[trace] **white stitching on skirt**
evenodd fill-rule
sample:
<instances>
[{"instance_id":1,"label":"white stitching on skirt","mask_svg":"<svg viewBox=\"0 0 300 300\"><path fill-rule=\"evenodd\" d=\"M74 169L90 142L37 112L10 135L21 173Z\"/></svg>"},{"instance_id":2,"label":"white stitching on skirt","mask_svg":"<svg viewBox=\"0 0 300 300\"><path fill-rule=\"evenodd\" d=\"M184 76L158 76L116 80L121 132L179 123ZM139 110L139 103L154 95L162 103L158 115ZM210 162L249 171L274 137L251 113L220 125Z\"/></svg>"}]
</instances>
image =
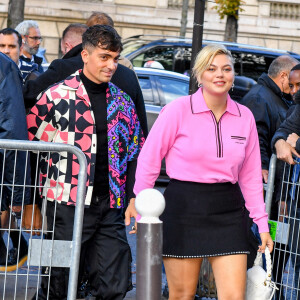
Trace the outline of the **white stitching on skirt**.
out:
<instances>
[{"instance_id":1,"label":"white stitching on skirt","mask_svg":"<svg viewBox=\"0 0 300 300\"><path fill-rule=\"evenodd\" d=\"M188 256L183 256L171 255L163 254L161 255L167 257L180 258L204 258L208 257L223 256L227 255L242 254L250 254L250 252L248 251L239 251L235 252L232 252L216 254L208 255L204 255Z\"/></svg>"}]
</instances>

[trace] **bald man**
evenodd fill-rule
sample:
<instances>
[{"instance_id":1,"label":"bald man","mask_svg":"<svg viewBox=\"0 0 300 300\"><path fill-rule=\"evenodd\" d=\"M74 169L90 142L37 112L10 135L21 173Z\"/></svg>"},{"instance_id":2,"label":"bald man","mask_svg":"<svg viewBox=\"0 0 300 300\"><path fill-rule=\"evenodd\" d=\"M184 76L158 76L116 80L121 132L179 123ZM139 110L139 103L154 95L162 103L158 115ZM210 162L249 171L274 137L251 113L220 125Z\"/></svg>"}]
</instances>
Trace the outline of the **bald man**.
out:
<instances>
[{"instance_id":1,"label":"bald man","mask_svg":"<svg viewBox=\"0 0 300 300\"><path fill-rule=\"evenodd\" d=\"M67 26L63 32L61 42L61 51L63 55L64 55L76 46L82 42L82 37L83 33L87 30L88 26L84 24L77 23L73 23L68 26Z\"/></svg>"}]
</instances>

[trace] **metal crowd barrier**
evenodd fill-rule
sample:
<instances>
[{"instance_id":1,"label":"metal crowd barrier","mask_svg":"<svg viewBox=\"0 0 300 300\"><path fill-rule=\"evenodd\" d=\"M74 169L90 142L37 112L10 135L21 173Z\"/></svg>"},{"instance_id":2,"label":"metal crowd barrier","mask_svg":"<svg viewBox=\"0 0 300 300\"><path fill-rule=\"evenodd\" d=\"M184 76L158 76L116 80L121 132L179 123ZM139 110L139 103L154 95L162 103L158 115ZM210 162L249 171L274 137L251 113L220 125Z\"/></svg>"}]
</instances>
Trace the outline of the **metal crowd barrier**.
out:
<instances>
[{"instance_id":1,"label":"metal crowd barrier","mask_svg":"<svg viewBox=\"0 0 300 300\"><path fill-rule=\"evenodd\" d=\"M7 227L3 226L4 222L0 228L1 235L6 247L4 256L6 261L0 265L0 299L31 299L39 289L42 278L47 279L49 285L52 268L57 267L69 268L69 274L68 291L67 300L76 300L82 228L86 187L87 164L85 156L79 148L65 144L8 140L0 140L1 173L0 184L0 208L2 212L1 218L4 218L5 190L10 188L12 191L10 196L6 198L9 206L13 208L13 199L21 192L22 198L22 211L26 208L24 201L28 188L31 192L32 209L31 224L29 229L22 228L24 218L22 212L17 219L11 209L7 210ZM46 216L47 212L47 203L46 199L41 203L42 220L39 228L33 228L32 222L36 216L37 209L35 205L40 191L46 192L49 186L41 186L39 178L40 163L43 162L43 168L49 172L51 162L47 158L54 153L60 163L62 155L71 155L78 160L79 166L76 205L72 241L62 241L54 240L54 223L52 228L47 228ZM21 266L21 259L26 260L26 256L22 251L22 242L25 238L28 244L28 260ZM21 179L16 177L16 172L21 164L25 174ZM6 172L13 172L13 180L8 182L5 178ZM13 167L8 167L8 156L14 157ZM10 236L15 236L17 232L18 245L11 245L17 241ZM11 265L12 258L20 264ZM29 165L33 166L31 174L28 169ZM56 211L57 200L55 202L54 215ZM58 179L59 174L51 174ZM27 184L29 177L31 177L31 183ZM47 299L49 299L49 287L48 289Z\"/></svg>"},{"instance_id":2,"label":"metal crowd barrier","mask_svg":"<svg viewBox=\"0 0 300 300\"><path fill-rule=\"evenodd\" d=\"M283 168L282 179L278 209L278 216L277 220L269 220L271 233L274 240L273 263L277 264L277 269L273 269L273 277L275 273L274 281L279 289L276 299L296 300L300 299L300 280L299 276L300 264L300 242L299 244L300 228L300 202L298 202L299 196L299 174L300 166L298 162L293 166L285 163ZM268 186L266 198L266 209L270 217L276 169L276 164L277 160L274 154L271 159L269 173ZM283 266L281 274L279 269L280 261ZM278 261L274 261L275 256ZM277 278L281 276L281 281Z\"/></svg>"}]
</instances>

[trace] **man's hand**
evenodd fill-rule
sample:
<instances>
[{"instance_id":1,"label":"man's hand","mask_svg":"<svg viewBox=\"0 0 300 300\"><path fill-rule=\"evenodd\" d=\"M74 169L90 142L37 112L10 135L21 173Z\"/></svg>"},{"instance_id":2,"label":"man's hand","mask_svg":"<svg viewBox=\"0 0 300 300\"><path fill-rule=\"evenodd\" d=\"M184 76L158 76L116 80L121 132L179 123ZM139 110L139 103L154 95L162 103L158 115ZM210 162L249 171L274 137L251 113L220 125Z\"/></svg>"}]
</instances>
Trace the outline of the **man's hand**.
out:
<instances>
[{"instance_id":1,"label":"man's hand","mask_svg":"<svg viewBox=\"0 0 300 300\"><path fill-rule=\"evenodd\" d=\"M264 169L262 169L262 175L264 183L267 183L268 181L268 177L269 171Z\"/></svg>"},{"instance_id":2,"label":"man's hand","mask_svg":"<svg viewBox=\"0 0 300 300\"><path fill-rule=\"evenodd\" d=\"M286 216L287 218L288 214L287 205L285 201L280 201L278 202L279 208L279 219L278 217L279 222L283 222L284 220L284 216Z\"/></svg>"},{"instance_id":3,"label":"man's hand","mask_svg":"<svg viewBox=\"0 0 300 300\"><path fill-rule=\"evenodd\" d=\"M294 165L295 163L293 158L292 155L293 154L298 157L300 157L300 156L294 148L288 143L282 139L280 139L275 143L275 147L277 155L277 158L286 162L290 164L290 165Z\"/></svg>"},{"instance_id":4,"label":"man's hand","mask_svg":"<svg viewBox=\"0 0 300 300\"><path fill-rule=\"evenodd\" d=\"M289 135L286 141L286 142L292 146L294 148L296 147L297 139L298 141L299 137L296 133L293 133Z\"/></svg>"},{"instance_id":5,"label":"man's hand","mask_svg":"<svg viewBox=\"0 0 300 300\"><path fill-rule=\"evenodd\" d=\"M22 206L12 206L11 208L12 212L18 213L21 212L22 208Z\"/></svg>"},{"instance_id":6,"label":"man's hand","mask_svg":"<svg viewBox=\"0 0 300 300\"><path fill-rule=\"evenodd\" d=\"M21 218L22 210L22 206L9 206L9 207L14 214L17 219L20 219Z\"/></svg>"},{"instance_id":7,"label":"man's hand","mask_svg":"<svg viewBox=\"0 0 300 300\"><path fill-rule=\"evenodd\" d=\"M125 212L125 224L126 226L130 225L131 221L131 218L134 217L136 221L138 214L135 207L135 198L131 198L128 206ZM135 224L131 231L130 230L129 234L135 234L137 231L137 223L135 220Z\"/></svg>"}]
</instances>

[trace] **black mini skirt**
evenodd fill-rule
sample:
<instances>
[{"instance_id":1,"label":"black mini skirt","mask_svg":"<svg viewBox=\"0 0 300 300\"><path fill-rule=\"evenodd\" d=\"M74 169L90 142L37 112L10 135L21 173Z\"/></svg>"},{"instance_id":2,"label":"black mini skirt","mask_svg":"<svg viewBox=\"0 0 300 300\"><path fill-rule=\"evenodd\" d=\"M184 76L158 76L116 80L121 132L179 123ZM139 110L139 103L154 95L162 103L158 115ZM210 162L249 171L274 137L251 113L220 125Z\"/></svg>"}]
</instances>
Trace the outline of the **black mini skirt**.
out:
<instances>
[{"instance_id":1,"label":"black mini skirt","mask_svg":"<svg viewBox=\"0 0 300 300\"><path fill-rule=\"evenodd\" d=\"M244 199L238 184L233 184L228 182L211 184L181 181L172 179L166 189L164 195L166 202L166 207L160 219L163 221L163 257L188 258L211 257L215 256L241 254L249 254L248 233L248 222L249 218L244 203Z\"/></svg>"}]
</instances>

